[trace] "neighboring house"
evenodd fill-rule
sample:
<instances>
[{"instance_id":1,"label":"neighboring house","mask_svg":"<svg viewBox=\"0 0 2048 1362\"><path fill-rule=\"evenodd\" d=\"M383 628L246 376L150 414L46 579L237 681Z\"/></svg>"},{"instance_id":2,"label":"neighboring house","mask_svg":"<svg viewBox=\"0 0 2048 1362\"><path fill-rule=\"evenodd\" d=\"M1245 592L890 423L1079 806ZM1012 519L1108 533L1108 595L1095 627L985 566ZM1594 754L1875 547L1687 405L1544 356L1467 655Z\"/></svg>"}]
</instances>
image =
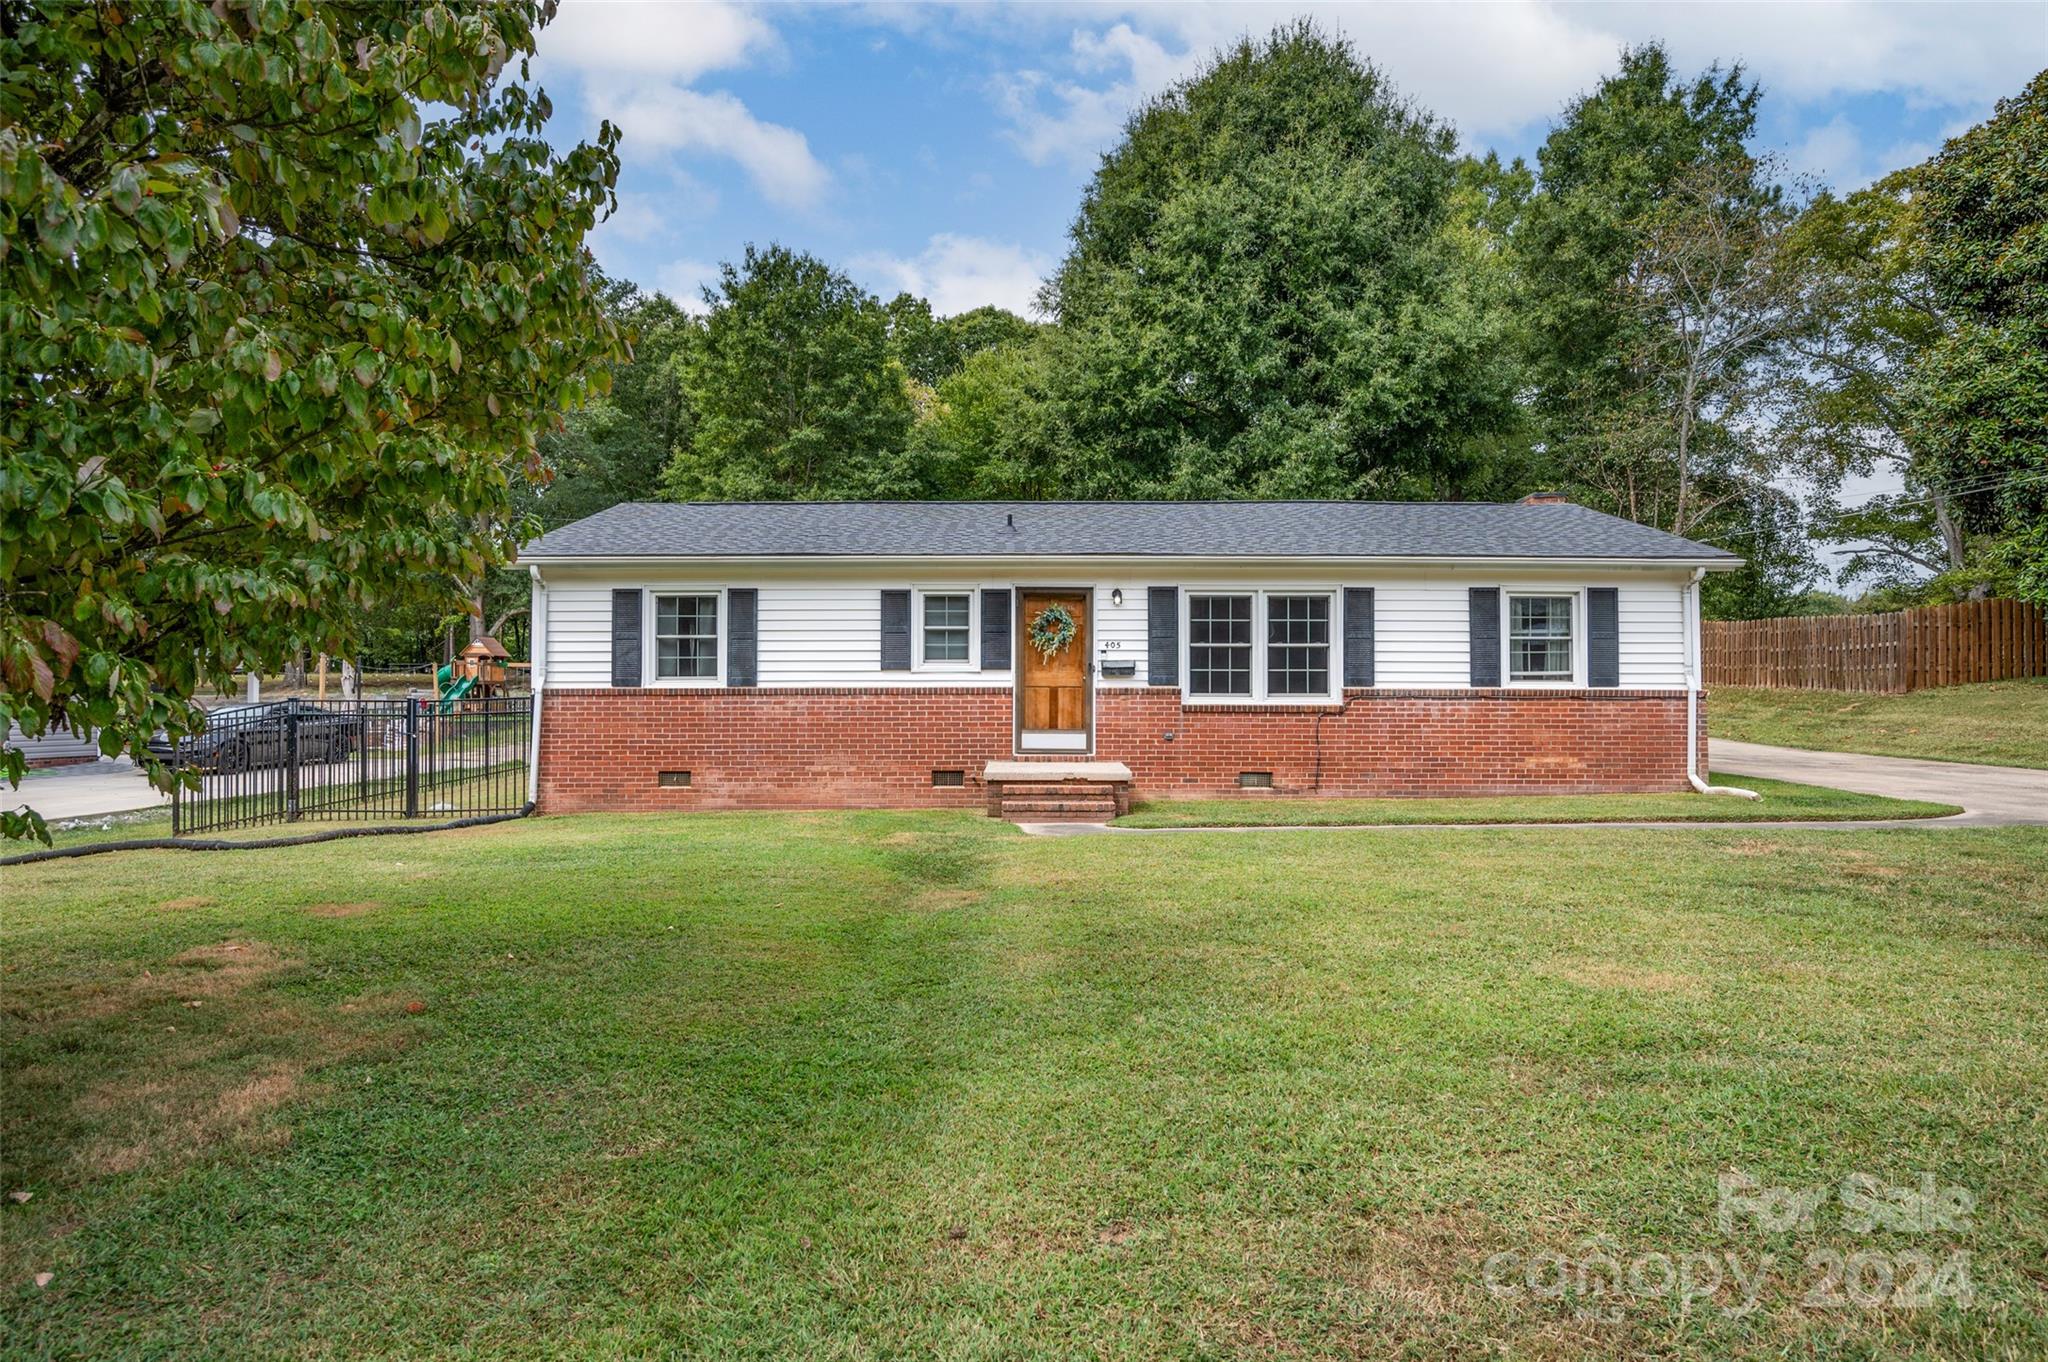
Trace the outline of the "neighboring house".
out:
<instances>
[{"instance_id":1,"label":"neighboring house","mask_svg":"<svg viewBox=\"0 0 2048 1362\"><path fill-rule=\"evenodd\" d=\"M6 746L23 750L30 769L91 763L99 760L100 752L96 742L78 736L68 727L56 728L35 739L25 738L18 724L10 723L7 731Z\"/></svg>"},{"instance_id":2,"label":"neighboring house","mask_svg":"<svg viewBox=\"0 0 2048 1362\"><path fill-rule=\"evenodd\" d=\"M1705 740L1697 714L1699 577L1740 565L1735 555L1549 497L1514 503L626 503L544 535L521 553L533 581L538 797L542 810L999 804L993 783L1087 776L1148 797L1215 796L1250 790L1366 797L1687 789Z\"/></svg>"}]
</instances>

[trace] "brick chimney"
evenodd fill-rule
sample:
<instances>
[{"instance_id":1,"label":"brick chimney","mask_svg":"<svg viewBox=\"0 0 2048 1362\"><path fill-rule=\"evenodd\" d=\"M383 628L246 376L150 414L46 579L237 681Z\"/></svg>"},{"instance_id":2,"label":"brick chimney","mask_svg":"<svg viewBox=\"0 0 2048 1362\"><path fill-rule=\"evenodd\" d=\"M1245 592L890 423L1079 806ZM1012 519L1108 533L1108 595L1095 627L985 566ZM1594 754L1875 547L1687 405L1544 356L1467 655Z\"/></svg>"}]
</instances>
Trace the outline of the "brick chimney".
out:
<instances>
[{"instance_id":1,"label":"brick chimney","mask_svg":"<svg viewBox=\"0 0 2048 1362\"><path fill-rule=\"evenodd\" d=\"M1543 490L1530 493L1521 498L1519 504L1530 505L1561 504L1571 504L1568 497L1557 491Z\"/></svg>"}]
</instances>

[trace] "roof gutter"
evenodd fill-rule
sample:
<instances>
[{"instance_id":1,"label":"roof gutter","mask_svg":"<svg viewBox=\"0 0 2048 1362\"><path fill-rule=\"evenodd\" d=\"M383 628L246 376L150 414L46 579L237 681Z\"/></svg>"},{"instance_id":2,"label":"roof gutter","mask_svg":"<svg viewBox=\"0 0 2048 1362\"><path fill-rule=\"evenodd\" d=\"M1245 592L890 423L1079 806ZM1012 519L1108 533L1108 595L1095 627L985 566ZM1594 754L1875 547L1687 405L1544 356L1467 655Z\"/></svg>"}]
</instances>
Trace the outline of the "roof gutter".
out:
<instances>
[{"instance_id":1,"label":"roof gutter","mask_svg":"<svg viewBox=\"0 0 2048 1362\"><path fill-rule=\"evenodd\" d=\"M714 555L672 554L538 555L516 559L515 566L536 567L542 564L578 567L631 566L662 564L701 566L748 565L845 564L1026 563L1070 562L1133 567L1190 563L1295 566L1333 563L1398 566L1472 566L1518 568L1617 567L1731 572L1744 565L1741 558L1623 558L1588 556L1518 557L1467 555L1227 555L1210 554L1126 555L1059 553L1021 555L990 553L906 555L800 554Z\"/></svg>"}]
</instances>

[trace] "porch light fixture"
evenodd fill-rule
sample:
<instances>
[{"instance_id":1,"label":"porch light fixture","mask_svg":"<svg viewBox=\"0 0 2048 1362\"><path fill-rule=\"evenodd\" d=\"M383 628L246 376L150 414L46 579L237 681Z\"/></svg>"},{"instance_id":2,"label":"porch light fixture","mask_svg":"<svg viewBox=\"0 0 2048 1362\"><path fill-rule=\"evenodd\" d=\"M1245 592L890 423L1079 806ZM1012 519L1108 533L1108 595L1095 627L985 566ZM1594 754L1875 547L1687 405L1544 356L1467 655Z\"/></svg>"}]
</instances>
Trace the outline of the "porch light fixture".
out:
<instances>
[{"instance_id":1,"label":"porch light fixture","mask_svg":"<svg viewBox=\"0 0 2048 1362\"><path fill-rule=\"evenodd\" d=\"M1112 590L1110 598L1112 606L1121 607L1123 603L1123 593L1121 588L1117 587Z\"/></svg>"}]
</instances>

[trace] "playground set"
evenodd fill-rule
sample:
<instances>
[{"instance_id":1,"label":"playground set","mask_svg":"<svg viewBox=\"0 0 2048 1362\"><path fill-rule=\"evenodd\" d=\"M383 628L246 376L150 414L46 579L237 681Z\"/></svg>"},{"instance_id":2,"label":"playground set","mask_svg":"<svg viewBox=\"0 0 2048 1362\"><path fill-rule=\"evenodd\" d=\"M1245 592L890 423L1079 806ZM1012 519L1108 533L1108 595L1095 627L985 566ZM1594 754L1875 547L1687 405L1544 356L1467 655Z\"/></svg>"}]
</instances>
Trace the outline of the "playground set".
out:
<instances>
[{"instance_id":1,"label":"playground set","mask_svg":"<svg viewBox=\"0 0 2048 1362\"><path fill-rule=\"evenodd\" d=\"M485 635L467 645L452 663L444 663L435 671L435 696L431 706L437 718L450 715L469 702L497 697L506 693L509 670L524 665L509 661L509 653L495 637Z\"/></svg>"}]
</instances>

